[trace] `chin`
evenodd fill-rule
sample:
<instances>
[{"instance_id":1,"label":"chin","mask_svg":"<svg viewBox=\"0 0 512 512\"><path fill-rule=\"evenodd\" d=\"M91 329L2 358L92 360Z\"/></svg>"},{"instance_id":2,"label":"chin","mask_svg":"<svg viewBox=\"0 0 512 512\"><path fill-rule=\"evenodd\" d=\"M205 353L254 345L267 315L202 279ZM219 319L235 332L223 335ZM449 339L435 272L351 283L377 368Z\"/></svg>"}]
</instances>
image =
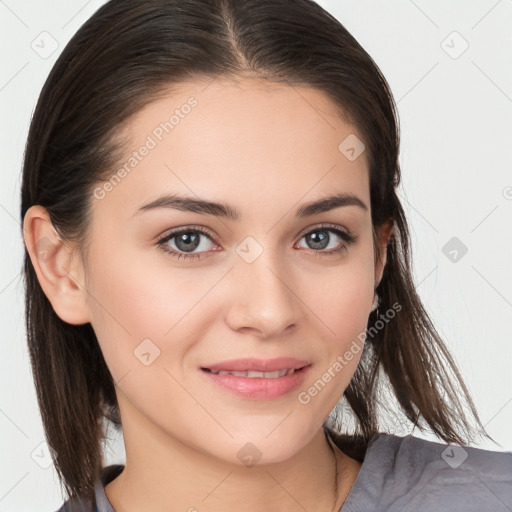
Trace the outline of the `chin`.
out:
<instances>
[{"instance_id":1,"label":"chin","mask_svg":"<svg viewBox=\"0 0 512 512\"><path fill-rule=\"evenodd\" d=\"M235 452L235 457L228 462L241 465L250 466L255 465L274 464L286 461L292 457L299 451L310 441L312 436L308 432L301 431L296 429L292 431L283 427L284 425L279 426L279 422L276 422L274 427L270 429L266 427L261 429L253 428L236 433L232 432L234 438L227 442L229 446L225 446L224 454Z\"/></svg>"}]
</instances>

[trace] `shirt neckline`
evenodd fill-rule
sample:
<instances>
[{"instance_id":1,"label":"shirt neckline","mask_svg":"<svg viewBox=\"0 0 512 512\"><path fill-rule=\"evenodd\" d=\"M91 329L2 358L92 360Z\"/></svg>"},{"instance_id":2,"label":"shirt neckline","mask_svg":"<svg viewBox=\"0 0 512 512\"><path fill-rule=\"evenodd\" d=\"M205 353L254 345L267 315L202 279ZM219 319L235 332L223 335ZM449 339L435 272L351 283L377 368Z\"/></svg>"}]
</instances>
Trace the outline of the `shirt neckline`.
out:
<instances>
[{"instance_id":1,"label":"shirt neckline","mask_svg":"<svg viewBox=\"0 0 512 512\"><path fill-rule=\"evenodd\" d=\"M349 512L357 509L356 505L367 477L367 473L371 471L375 452L373 449L377 440L385 436L389 437L393 437L392 435L384 433L376 433L369 441L363 461L360 470L341 507L337 512Z\"/></svg>"}]
</instances>

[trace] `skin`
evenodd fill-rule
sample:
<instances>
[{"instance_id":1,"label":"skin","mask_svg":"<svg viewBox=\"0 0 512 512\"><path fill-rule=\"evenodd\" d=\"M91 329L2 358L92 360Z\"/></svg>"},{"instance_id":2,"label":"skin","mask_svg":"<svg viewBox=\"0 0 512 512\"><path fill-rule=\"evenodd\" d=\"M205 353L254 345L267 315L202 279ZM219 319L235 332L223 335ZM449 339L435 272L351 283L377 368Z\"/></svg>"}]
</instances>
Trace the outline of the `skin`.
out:
<instances>
[{"instance_id":1,"label":"skin","mask_svg":"<svg viewBox=\"0 0 512 512\"><path fill-rule=\"evenodd\" d=\"M85 261L77 246L61 241L53 231L46 210L36 205L27 212L24 224L25 241L42 287L59 317L72 324L91 323L116 384L126 451L126 469L106 487L106 494L117 512L180 510L221 511L239 509L246 511L328 511L333 508L334 460L321 427L350 382L359 361L360 350L307 405L298 401L298 393L311 387L366 328L376 286L382 277L391 225L379 231L380 247L373 247L368 164L365 152L351 162L337 148L350 133L362 138L356 128L335 114L335 107L321 91L248 78L218 80L207 86L202 82L191 82L143 108L125 127L127 157L144 143L150 133L193 95L199 103L135 168L101 199L91 198L90 243ZM198 368L238 357L272 358L286 355L310 361L312 366L303 385L283 397L259 401L241 397L211 383ZM242 214L239 221L198 213L161 208L135 214L140 207L168 192L232 204ZM172 257L157 245L158 237L173 229L193 225L206 227L214 236L201 235L200 258L186 260ZM295 217L295 210L305 204L336 193L353 193L368 207L344 206L306 218ZM340 508L362 465L336 448ZM248 235L255 239L263 251L256 260L248 264L236 250ZM147 367L133 353L144 339L148 338L161 352ZM262 456L255 466L247 467L236 453L250 441ZM349 245L335 234L318 226L325 222L357 235L357 241ZM328 249L315 249L305 235L312 232L329 233ZM52 258L38 259L35 248L42 237L53 242ZM374 250L382 250L382 260L376 263ZM175 238L166 247L179 251ZM332 254L321 254L344 245L344 249Z\"/></svg>"}]
</instances>

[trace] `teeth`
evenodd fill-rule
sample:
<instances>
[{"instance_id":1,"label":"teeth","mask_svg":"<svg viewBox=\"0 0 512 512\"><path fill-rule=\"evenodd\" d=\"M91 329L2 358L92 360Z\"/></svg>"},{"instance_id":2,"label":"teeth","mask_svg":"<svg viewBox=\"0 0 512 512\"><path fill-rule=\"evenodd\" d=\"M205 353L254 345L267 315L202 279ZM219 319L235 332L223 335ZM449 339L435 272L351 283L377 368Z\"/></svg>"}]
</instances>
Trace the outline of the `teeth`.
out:
<instances>
[{"instance_id":1,"label":"teeth","mask_svg":"<svg viewBox=\"0 0 512 512\"><path fill-rule=\"evenodd\" d=\"M295 369L283 369L271 372L251 371L218 371L210 370L212 373L220 375L232 375L241 377L256 378L277 378L293 374L295 371Z\"/></svg>"}]
</instances>

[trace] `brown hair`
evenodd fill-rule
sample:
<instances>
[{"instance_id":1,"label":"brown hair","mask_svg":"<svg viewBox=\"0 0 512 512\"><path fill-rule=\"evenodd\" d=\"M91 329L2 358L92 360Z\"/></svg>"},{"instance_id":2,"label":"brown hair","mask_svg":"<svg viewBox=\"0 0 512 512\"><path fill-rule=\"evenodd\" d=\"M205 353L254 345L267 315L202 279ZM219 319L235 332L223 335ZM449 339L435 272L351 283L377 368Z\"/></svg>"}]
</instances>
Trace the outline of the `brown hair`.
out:
<instances>
[{"instance_id":1,"label":"brown hair","mask_svg":"<svg viewBox=\"0 0 512 512\"><path fill-rule=\"evenodd\" d=\"M403 309L373 336L367 338L358 368L343 396L352 409L356 427L352 434L337 432L348 453L362 460L367 443L379 430L379 392L382 374L386 376L405 416L422 429L426 426L446 442L465 443L471 436L471 428L463 407L468 405L481 432L485 432L459 372L415 291L410 264L410 241L406 219L395 189L400 184L398 116L390 88L376 64L337 19L310 0L112 0L99 9L77 32L64 49L45 82L32 119L26 147L22 183L22 220L28 208L36 204L46 208L53 224L63 239L85 245L93 186L104 178L123 152L114 135L125 120L169 88L183 80L236 76L249 73L271 81L317 88L338 105L363 135L369 162L372 223L374 231L392 218L394 226L387 252L387 264L377 290L381 297L380 309L370 314L369 326L378 321L379 313L399 303ZM29 350L39 405L48 443L57 452L53 462L69 497L90 496L104 462L101 445L105 435L105 419L121 428L114 383L103 357L91 324L69 325L58 318L40 286L29 256L25 251L26 323Z\"/></svg>"}]
</instances>

